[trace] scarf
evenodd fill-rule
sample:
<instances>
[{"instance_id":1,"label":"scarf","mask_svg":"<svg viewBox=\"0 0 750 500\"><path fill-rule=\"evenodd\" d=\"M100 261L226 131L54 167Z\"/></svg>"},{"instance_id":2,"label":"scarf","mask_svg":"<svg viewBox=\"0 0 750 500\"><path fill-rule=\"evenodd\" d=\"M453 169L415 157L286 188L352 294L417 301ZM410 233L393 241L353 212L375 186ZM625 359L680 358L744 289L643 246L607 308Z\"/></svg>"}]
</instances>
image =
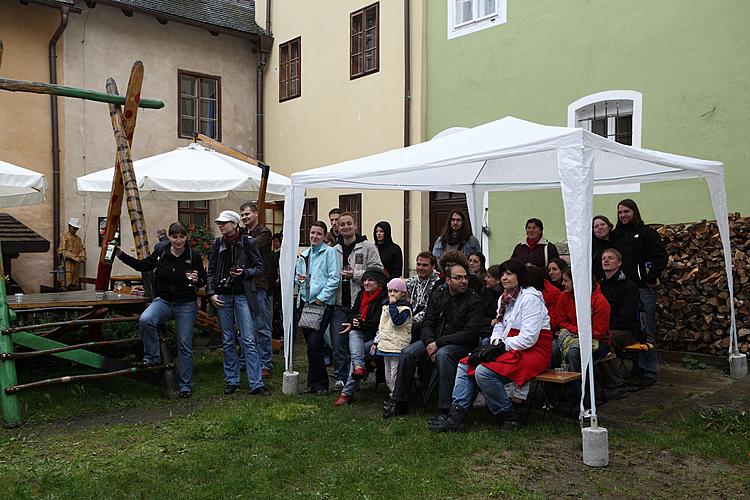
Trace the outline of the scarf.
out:
<instances>
[{"instance_id":1,"label":"scarf","mask_svg":"<svg viewBox=\"0 0 750 500\"><path fill-rule=\"evenodd\" d=\"M460 233L453 231L449 231L444 238L445 243L449 245L459 245L459 248L463 247L463 242L460 238Z\"/></svg>"},{"instance_id":2,"label":"scarf","mask_svg":"<svg viewBox=\"0 0 750 500\"><path fill-rule=\"evenodd\" d=\"M360 307L360 311L363 320L367 320L367 311L371 302L380 294L380 289L377 289L373 292L363 291L363 294Z\"/></svg>"},{"instance_id":3,"label":"scarf","mask_svg":"<svg viewBox=\"0 0 750 500\"><path fill-rule=\"evenodd\" d=\"M505 290L502 295L500 299L500 306L498 310L497 318L500 322L504 316L506 310L508 306L512 304L517 298L521 290L521 286L517 286L517 287L511 290Z\"/></svg>"},{"instance_id":4,"label":"scarf","mask_svg":"<svg viewBox=\"0 0 750 500\"><path fill-rule=\"evenodd\" d=\"M237 231L232 235L233 236L223 235L223 239L229 243L233 243L237 241L240 237L241 236L239 232Z\"/></svg>"},{"instance_id":5,"label":"scarf","mask_svg":"<svg viewBox=\"0 0 750 500\"><path fill-rule=\"evenodd\" d=\"M528 245L530 250L533 250L538 243L542 239L540 238L536 240L532 240L528 238L526 240L527 245Z\"/></svg>"}]
</instances>

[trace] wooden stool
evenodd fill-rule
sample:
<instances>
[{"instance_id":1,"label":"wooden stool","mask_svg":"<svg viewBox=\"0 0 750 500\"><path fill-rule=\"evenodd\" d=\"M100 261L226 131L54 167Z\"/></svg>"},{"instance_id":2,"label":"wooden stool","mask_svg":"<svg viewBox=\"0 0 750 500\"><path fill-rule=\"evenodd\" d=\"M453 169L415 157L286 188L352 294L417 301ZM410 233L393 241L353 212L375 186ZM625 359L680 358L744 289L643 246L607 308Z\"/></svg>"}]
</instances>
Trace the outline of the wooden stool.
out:
<instances>
[{"instance_id":1,"label":"wooden stool","mask_svg":"<svg viewBox=\"0 0 750 500\"><path fill-rule=\"evenodd\" d=\"M529 404L524 421L525 423L528 419L535 396L535 395L540 383L566 384L570 382L575 381L581 378L581 374L578 372L565 371L558 373L553 369L547 369L532 380L535 382L534 389L529 400ZM552 407L545 391L543 390L542 392L544 400L543 411L543 421L547 413Z\"/></svg>"}]
</instances>

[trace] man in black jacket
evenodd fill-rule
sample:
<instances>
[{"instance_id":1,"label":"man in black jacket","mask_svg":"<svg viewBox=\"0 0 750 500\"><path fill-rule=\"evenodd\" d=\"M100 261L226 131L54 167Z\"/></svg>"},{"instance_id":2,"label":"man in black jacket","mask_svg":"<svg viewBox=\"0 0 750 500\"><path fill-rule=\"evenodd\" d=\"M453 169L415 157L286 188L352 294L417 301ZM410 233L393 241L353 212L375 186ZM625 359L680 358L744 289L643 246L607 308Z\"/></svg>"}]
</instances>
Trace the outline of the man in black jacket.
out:
<instances>
[{"instance_id":1,"label":"man in black jacket","mask_svg":"<svg viewBox=\"0 0 750 500\"><path fill-rule=\"evenodd\" d=\"M621 270L622 256L617 250L611 248L603 250L601 259L602 263L603 275L599 280L601 291L610 305L610 333L615 349L619 351L624 347L638 341L640 337L639 304L639 293L637 285L631 280L626 277L625 273Z\"/></svg>"},{"instance_id":2,"label":"man in black jacket","mask_svg":"<svg viewBox=\"0 0 750 500\"><path fill-rule=\"evenodd\" d=\"M655 321L656 299L656 288L658 284L658 277L667 266L667 253L660 236L655 230L645 225L635 202L629 198L618 203L618 223L611 235L612 247L619 251L622 256L622 269L627 277L636 282L639 288L640 306L645 318L646 341L655 346L656 342ZM656 348L640 352L631 377L631 385L642 387L653 385L656 380L658 361Z\"/></svg>"},{"instance_id":3,"label":"man in black jacket","mask_svg":"<svg viewBox=\"0 0 750 500\"><path fill-rule=\"evenodd\" d=\"M438 409L447 412L451 405L453 388L458 362L478 345L480 328L483 316L482 302L475 292L468 288L469 265L454 264L446 270L446 283L435 289L430 298L421 330L422 339L404 349L401 354L396 382L391 399L385 407L384 418L389 418L406 412L412 380L418 365L432 362L438 371L439 382Z\"/></svg>"},{"instance_id":4,"label":"man in black jacket","mask_svg":"<svg viewBox=\"0 0 750 500\"><path fill-rule=\"evenodd\" d=\"M209 258L206 293L210 301L217 311L222 332L222 341L224 358L225 394L233 394L240 386L240 364L235 345L234 322L239 326L247 376L252 395L271 395L263 382L259 355L254 336L254 316L257 317L257 306L256 287L253 279L263 275L263 264L255 242L251 237L238 233L240 215L232 211L223 211L215 221L219 227L222 236L214 241Z\"/></svg>"}]
</instances>

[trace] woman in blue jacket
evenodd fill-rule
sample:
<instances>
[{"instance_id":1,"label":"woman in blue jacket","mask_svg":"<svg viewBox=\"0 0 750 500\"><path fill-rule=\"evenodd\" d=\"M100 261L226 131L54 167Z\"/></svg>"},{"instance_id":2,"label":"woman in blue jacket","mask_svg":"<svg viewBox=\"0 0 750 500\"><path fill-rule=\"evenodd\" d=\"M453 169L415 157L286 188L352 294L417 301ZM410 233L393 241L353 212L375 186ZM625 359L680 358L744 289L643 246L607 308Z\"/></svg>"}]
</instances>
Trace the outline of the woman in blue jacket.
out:
<instances>
[{"instance_id":1,"label":"woman in blue jacket","mask_svg":"<svg viewBox=\"0 0 750 500\"><path fill-rule=\"evenodd\" d=\"M341 278L339 261L336 250L325 243L325 236L327 232L327 225L320 220L312 224L309 235L310 247L301 253L296 266L296 281L299 286L299 301L303 308L305 303L310 302L326 306L323 318L317 330L302 328L307 345L308 368L306 393L327 394L329 381L324 359L325 347L324 335L328 327L333 307L336 303L339 284Z\"/></svg>"}]
</instances>

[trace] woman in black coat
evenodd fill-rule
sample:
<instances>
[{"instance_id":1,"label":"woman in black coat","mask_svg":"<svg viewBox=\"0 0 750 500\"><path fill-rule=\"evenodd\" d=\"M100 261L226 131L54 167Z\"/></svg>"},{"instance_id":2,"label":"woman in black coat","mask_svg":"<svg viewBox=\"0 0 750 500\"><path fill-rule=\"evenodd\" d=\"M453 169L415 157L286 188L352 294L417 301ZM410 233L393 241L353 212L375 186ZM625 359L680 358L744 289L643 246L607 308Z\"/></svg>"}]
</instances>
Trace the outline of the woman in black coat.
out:
<instances>
[{"instance_id":1,"label":"woman in black coat","mask_svg":"<svg viewBox=\"0 0 750 500\"><path fill-rule=\"evenodd\" d=\"M391 225L386 221L380 221L375 226L373 232L373 238L379 253L380 259L384 268L383 272L386 278L386 282L393 278L402 276L403 270L403 256L401 247L393 242L391 234Z\"/></svg>"}]
</instances>

